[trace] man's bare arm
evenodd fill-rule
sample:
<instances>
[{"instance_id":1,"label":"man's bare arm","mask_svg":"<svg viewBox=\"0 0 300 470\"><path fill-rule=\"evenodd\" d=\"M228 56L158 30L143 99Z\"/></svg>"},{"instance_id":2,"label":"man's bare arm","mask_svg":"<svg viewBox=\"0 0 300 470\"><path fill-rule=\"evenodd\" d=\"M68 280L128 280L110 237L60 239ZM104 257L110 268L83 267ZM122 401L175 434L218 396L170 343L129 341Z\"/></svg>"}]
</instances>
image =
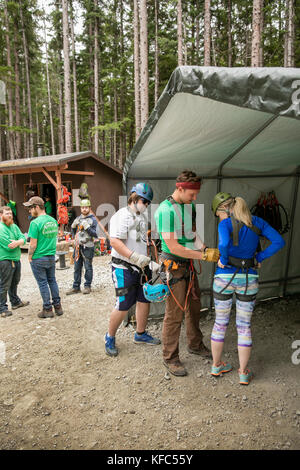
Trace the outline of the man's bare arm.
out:
<instances>
[{"instance_id":1,"label":"man's bare arm","mask_svg":"<svg viewBox=\"0 0 300 470\"><path fill-rule=\"evenodd\" d=\"M30 263L32 261L32 257L36 249L37 245L37 239L30 238L30 243L28 251L28 257Z\"/></svg>"}]
</instances>

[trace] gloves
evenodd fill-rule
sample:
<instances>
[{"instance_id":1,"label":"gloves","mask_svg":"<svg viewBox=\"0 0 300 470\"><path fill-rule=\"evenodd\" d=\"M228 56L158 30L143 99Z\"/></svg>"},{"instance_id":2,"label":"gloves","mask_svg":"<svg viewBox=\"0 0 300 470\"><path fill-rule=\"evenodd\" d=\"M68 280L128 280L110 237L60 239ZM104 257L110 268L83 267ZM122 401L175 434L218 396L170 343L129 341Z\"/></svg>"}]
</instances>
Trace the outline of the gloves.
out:
<instances>
[{"instance_id":1,"label":"gloves","mask_svg":"<svg viewBox=\"0 0 300 470\"><path fill-rule=\"evenodd\" d=\"M203 261L212 262L216 262L219 260L220 254L219 250L216 248L205 248L202 259Z\"/></svg>"},{"instance_id":2,"label":"gloves","mask_svg":"<svg viewBox=\"0 0 300 470\"><path fill-rule=\"evenodd\" d=\"M151 258L144 255L133 252L129 258L131 262L139 267L139 268L144 269L150 263L151 259Z\"/></svg>"},{"instance_id":3,"label":"gloves","mask_svg":"<svg viewBox=\"0 0 300 470\"><path fill-rule=\"evenodd\" d=\"M81 224L80 229L83 230L87 230L90 226L91 225L89 220L85 219L83 219L82 221L81 219Z\"/></svg>"},{"instance_id":4,"label":"gloves","mask_svg":"<svg viewBox=\"0 0 300 470\"><path fill-rule=\"evenodd\" d=\"M73 222L71 226L71 228L75 230L77 227L79 223L79 217L77 217Z\"/></svg>"}]
</instances>

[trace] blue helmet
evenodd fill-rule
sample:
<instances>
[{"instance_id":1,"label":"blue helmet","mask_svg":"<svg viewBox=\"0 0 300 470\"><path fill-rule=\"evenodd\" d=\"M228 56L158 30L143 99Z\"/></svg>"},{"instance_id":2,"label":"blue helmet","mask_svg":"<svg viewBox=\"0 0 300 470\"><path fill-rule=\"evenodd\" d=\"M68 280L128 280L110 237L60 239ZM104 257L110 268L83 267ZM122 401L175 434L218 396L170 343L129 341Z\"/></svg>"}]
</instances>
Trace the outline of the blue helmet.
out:
<instances>
[{"instance_id":1,"label":"blue helmet","mask_svg":"<svg viewBox=\"0 0 300 470\"><path fill-rule=\"evenodd\" d=\"M147 200L151 203L151 202L153 198L153 191L150 185L146 183L140 182L133 186L130 192L131 193L135 192L137 195Z\"/></svg>"},{"instance_id":2,"label":"blue helmet","mask_svg":"<svg viewBox=\"0 0 300 470\"><path fill-rule=\"evenodd\" d=\"M160 284L152 285L146 282L143 286L143 292L146 299L151 302L161 302L165 300L170 294L170 291L168 286L164 284Z\"/></svg>"}]
</instances>

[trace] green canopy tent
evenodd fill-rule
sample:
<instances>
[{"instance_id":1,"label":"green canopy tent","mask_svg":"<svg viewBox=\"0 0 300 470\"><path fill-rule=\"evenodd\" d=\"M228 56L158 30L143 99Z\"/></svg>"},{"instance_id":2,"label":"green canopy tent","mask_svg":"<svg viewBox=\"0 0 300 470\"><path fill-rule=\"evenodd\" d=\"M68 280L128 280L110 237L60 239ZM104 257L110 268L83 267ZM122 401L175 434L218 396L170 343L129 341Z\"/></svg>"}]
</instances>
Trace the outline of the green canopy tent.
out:
<instances>
[{"instance_id":1,"label":"green canopy tent","mask_svg":"<svg viewBox=\"0 0 300 470\"><path fill-rule=\"evenodd\" d=\"M207 246L217 246L217 223L211 212L211 202L214 195L222 190L245 198L250 207L255 204L261 192L275 191L277 197L289 214L291 229L284 235L286 247L264 263L261 270L259 298L290 294L300 291L300 247L298 241L300 234L300 219L296 217L300 195L298 190L300 170L300 69L290 68L228 68L186 66L175 69L153 112L125 163L123 178L124 191L128 192L131 186L138 181L146 181L154 188L153 210L165 197L173 192L175 178L184 169L188 168L203 176L204 181L197 203L205 205L199 208L200 231ZM211 289L214 266L202 262L201 284L203 291L202 305L211 305Z\"/></svg>"}]
</instances>

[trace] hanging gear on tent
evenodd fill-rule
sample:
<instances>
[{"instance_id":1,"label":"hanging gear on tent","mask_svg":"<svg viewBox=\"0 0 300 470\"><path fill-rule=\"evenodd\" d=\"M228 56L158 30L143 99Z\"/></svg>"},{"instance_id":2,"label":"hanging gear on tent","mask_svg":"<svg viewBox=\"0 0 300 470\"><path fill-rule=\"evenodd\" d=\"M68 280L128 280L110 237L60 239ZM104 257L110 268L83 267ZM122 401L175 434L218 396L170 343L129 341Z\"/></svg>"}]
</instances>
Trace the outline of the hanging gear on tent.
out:
<instances>
[{"instance_id":1,"label":"hanging gear on tent","mask_svg":"<svg viewBox=\"0 0 300 470\"><path fill-rule=\"evenodd\" d=\"M281 203L280 204L276 196L274 191L270 191L270 192L266 194L262 193L258 199L257 203L251 208L251 213L256 216L260 217L270 224L274 229L278 231L281 235L287 232L290 228L289 220L287 212ZM285 223L283 223L282 217L281 213L284 215Z\"/></svg>"}]
</instances>

